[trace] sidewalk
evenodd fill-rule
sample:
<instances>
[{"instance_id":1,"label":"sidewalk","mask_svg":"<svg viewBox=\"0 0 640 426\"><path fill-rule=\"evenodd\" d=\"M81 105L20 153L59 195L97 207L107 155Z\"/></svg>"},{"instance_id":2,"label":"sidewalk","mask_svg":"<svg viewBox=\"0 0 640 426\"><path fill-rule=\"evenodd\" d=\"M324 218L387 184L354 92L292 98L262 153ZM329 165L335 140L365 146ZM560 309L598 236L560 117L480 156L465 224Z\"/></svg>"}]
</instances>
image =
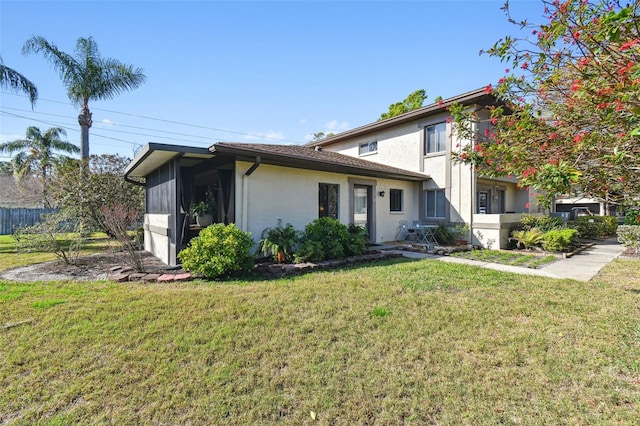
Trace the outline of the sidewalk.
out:
<instances>
[{"instance_id":1,"label":"sidewalk","mask_svg":"<svg viewBox=\"0 0 640 426\"><path fill-rule=\"evenodd\" d=\"M478 261L446 256L437 256L430 254L419 253L395 250L406 257L420 259L435 259L445 262L472 265L500 271L507 272L561 279L572 279L580 281L589 281L607 264L619 255L625 248L617 242L615 237L598 242L593 246L569 258L558 260L539 269L535 269Z\"/></svg>"}]
</instances>

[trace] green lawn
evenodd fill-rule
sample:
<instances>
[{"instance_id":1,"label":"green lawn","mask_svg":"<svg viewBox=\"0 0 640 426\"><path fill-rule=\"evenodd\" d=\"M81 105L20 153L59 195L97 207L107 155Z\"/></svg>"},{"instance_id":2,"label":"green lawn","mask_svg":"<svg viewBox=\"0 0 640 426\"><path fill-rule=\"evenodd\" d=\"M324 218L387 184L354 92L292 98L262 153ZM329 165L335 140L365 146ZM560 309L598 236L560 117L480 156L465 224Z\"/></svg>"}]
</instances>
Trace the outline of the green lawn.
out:
<instances>
[{"instance_id":1,"label":"green lawn","mask_svg":"<svg viewBox=\"0 0 640 426\"><path fill-rule=\"evenodd\" d=\"M516 275L429 260L415 261L399 259L383 263L274 281L251 280L222 283L196 282L170 285L54 282L29 284L0 282L0 424L273 424L537 424L640 424L640 262L616 260L590 283Z\"/></svg>"},{"instance_id":2,"label":"green lawn","mask_svg":"<svg viewBox=\"0 0 640 426\"><path fill-rule=\"evenodd\" d=\"M538 256L531 254L519 253L516 251L490 250L483 249L481 250L472 250L452 253L450 256L486 262L503 264L522 267L526 267L535 269L553 262L557 260L554 256L550 255L544 256Z\"/></svg>"}]
</instances>

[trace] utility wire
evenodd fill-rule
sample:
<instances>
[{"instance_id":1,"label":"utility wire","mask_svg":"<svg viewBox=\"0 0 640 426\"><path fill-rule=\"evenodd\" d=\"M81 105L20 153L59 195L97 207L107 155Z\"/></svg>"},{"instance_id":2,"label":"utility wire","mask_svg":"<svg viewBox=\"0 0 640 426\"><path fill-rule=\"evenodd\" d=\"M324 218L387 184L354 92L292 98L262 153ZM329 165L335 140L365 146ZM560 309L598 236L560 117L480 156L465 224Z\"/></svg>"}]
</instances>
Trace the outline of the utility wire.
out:
<instances>
[{"instance_id":1,"label":"utility wire","mask_svg":"<svg viewBox=\"0 0 640 426\"><path fill-rule=\"evenodd\" d=\"M100 108L96 107L90 109L128 116L130 117L139 118L161 122L172 124L222 132L264 139L275 140L285 142L291 142L296 144L300 144L304 142L282 138L263 136L245 132L241 132L205 126L181 122L134 114ZM68 102L64 102L40 98L37 101L42 101L68 105ZM28 97L24 95L4 91L0 93L20 97Z\"/></svg>"}]
</instances>

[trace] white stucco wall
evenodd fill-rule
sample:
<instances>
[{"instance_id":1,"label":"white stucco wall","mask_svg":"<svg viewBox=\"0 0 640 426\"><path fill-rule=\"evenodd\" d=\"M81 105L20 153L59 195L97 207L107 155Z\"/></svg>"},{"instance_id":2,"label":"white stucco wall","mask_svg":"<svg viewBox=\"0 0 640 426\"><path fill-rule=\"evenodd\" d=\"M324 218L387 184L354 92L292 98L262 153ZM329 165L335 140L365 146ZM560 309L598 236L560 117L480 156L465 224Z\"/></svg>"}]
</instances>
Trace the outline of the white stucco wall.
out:
<instances>
[{"instance_id":1,"label":"white stucco wall","mask_svg":"<svg viewBox=\"0 0 640 426\"><path fill-rule=\"evenodd\" d=\"M170 215L166 214L144 214L144 246L145 250L150 252L155 256L162 260L166 264L170 264L170 241L168 236L170 224Z\"/></svg>"},{"instance_id":2,"label":"white stucco wall","mask_svg":"<svg viewBox=\"0 0 640 426\"><path fill-rule=\"evenodd\" d=\"M241 229L251 232L255 241L259 240L261 232L266 228L275 226L278 219L282 220L283 224L290 223L298 230L303 230L307 224L318 218L318 183L339 184L339 203L338 210L339 220L345 224L353 223L353 219L350 215L350 179L361 179L373 183L372 194L374 198L372 204L375 211L375 242L391 241L395 238L400 220L416 220L418 216L418 184L413 182L343 175L338 173L322 172L261 164L249 177L244 174L254 163L244 162L236 162L236 223ZM404 201L403 212L390 212L389 195L390 189L403 189ZM385 197L380 197L380 191L385 191Z\"/></svg>"}]
</instances>

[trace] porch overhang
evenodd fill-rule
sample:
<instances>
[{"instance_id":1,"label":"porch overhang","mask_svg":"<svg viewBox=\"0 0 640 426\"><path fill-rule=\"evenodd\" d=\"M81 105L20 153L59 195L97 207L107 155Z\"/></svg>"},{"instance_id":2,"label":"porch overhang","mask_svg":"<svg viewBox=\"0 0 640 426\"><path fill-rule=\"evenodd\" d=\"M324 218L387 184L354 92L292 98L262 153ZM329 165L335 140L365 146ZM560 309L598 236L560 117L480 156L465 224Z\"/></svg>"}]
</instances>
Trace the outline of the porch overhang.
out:
<instances>
[{"instance_id":1,"label":"porch overhang","mask_svg":"<svg viewBox=\"0 0 640 426\"><path fill-rule=\"evenodd\" d=\"M181 157L181 161L187 165L192 166L215 156L208 148L191 147L187 146L156 143L148 143L127 167L124 174L125 178L136 177L145 177L168 161L177 157Z\"/></svg>"}]
</instances>

